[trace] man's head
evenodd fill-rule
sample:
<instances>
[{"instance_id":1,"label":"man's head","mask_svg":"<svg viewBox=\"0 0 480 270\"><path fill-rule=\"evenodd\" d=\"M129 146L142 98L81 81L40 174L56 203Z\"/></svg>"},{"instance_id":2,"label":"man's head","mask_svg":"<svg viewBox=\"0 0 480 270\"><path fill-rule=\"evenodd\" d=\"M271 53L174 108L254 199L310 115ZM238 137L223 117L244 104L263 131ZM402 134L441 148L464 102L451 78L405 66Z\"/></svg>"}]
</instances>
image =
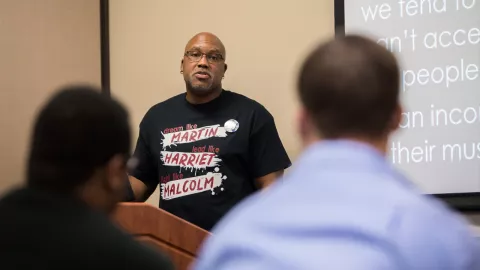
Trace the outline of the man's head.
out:
<instances>
[{"instance_id":1,"label":"man's head","mask_svg":"<svg viewBox=\"0 0 480 270\"><path fill-rule=\"evenodd\" d=\"M76 196L85 201L93 207L106 211L112 210L116 203L123 198L126 181L126 163L129 156L131 137L127 111L119 103L100 93L100 90L86 86L73 86L61 90L51 98L41 110L36 120L31 140L31 145L28 162L27 184L32 187L52 191L70 196Z\"/></svg>"},{"instance_id":2,"label":"man's head","mask_svg":"<svg viewBox=\"0 0 480 270\"><path fill-rule=\"evenodd\" d=\"M216 91L221 90L223 77L227 68L225 61L226 57L226 52L224 46L218 37L210 33L200 33L191 38L187 45L186 45L183 58L181 62L181 73L183 73L188 92L196 96L202 97L207 96Z\"/></svg>"},{"instance_id":3,"label":"man's head","mask_svg":"<svg viewBox=\"0 0 480 270\"><path fill-rule=\"evenodd\" d=\"M316 139L355 139L378 144L385 144L390 134L397 128L401 119L401 108L399 104L399 69L396 59L392 53L369 39L359 36L348 36L338 38L319 46L308 56L301 69L298 81L298 91L302 106L299 123L302 137L308 143Z\"/></svg>"}]
</instances>

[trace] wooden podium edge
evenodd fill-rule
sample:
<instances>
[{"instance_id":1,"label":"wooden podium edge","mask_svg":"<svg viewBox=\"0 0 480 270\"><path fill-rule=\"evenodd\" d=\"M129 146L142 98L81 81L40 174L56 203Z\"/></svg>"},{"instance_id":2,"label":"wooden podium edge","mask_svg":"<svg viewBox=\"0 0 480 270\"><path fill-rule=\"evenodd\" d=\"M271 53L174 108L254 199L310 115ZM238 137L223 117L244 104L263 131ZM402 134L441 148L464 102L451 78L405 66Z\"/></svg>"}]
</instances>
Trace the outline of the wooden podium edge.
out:
<instances>
[{"instance_id":1,"label":"wooden podium edge","mask_svg":"<svg viewBox=\"0 0 480 270\"><path fill-rule=\"evenodd\" d=\"M115 222L132 235L149 237L160 243L174 249L177 249L183 253L195 257L204 240L211 235L211 233L155 206L146 203L130 202L118 203L118 205L113 215Z\"/></svg>"},{"instance_id":2,"label":"wooden podium edge","mask_svg":"<svg viewBox=\"0 0 480 270\"><path fill-rule=\"evenodd\" d=\"M167 242L166 241L159 238L154 235L150 234L134 234L133 236L138 239L151 241L156 243L156 244L160 245L165 248L172 249L173 249L183 254L192 257L193 259L196 255L185 249Z\"/></svg>"}]
</instances>

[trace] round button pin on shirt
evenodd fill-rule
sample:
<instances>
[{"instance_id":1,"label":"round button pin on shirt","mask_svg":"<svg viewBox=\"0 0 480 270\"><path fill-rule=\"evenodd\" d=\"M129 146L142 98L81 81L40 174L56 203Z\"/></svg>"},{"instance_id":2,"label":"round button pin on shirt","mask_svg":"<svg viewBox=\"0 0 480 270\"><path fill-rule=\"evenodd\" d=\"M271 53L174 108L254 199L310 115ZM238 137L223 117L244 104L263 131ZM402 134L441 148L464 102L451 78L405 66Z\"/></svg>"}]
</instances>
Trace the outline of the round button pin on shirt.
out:
<instances>
[{"instance_id":1,"label":"round button pin on shirt","mask_svg":"<svg viewBox=\"0 0 480 270\"><path fill-rule=\"evenodd\" d=\"M239 127L239 123L235 119L231 119L227 121L226 121L224 125L225 130L228 132L233 132L237 131Z\"/></svg>"}]
</instances>

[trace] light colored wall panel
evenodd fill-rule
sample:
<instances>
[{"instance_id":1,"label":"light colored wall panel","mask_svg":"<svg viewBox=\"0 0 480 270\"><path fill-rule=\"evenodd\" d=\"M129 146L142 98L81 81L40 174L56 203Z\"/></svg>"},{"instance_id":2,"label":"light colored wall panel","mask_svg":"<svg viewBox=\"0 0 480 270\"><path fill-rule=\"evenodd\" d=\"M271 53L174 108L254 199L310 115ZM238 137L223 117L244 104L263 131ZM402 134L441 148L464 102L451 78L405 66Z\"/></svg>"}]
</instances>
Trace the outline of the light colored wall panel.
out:
<instances>
[{"instance_id":1,"label":"light colored wall panel","mask_svg":"<svg viewBox=\"0 0 480 270\"><path fill-rule=\"evenodd\" d=\"M0 128L1 132L0 149L0 163L2 174L0 181L0 193L12 186L23 182L25 154L27 150L33 118L39 105L57 88L62 85L73 82L85 82L100 86L100 43L99 0L0 0Z\"/></svg>"}]
</instances>

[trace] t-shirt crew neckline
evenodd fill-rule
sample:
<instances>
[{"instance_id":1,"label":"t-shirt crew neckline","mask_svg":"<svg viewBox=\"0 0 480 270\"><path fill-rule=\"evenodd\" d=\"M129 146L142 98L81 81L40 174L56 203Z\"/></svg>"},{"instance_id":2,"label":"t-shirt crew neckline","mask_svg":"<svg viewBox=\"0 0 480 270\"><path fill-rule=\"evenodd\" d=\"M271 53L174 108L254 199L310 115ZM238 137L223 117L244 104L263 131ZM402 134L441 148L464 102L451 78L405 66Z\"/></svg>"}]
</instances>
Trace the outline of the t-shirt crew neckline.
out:
<instances>
[{"instance_id":1,"label":"t-shirt crew neckline","mask_svg":"<svg viewBox=\"0 0 480 270\"><path fill-rule=\"evenodd\" d=\"M191 108L199 110L206 108L211 108L217 106L223 99L225 95L226 90L224 89L222 89L222 90L219 95L219 96L210 101L205 103L195 104L192 103L187 100L186 95L187 95L186 92L183 96L183 100L186 105Z\"/></svg>"}]
</instances>

